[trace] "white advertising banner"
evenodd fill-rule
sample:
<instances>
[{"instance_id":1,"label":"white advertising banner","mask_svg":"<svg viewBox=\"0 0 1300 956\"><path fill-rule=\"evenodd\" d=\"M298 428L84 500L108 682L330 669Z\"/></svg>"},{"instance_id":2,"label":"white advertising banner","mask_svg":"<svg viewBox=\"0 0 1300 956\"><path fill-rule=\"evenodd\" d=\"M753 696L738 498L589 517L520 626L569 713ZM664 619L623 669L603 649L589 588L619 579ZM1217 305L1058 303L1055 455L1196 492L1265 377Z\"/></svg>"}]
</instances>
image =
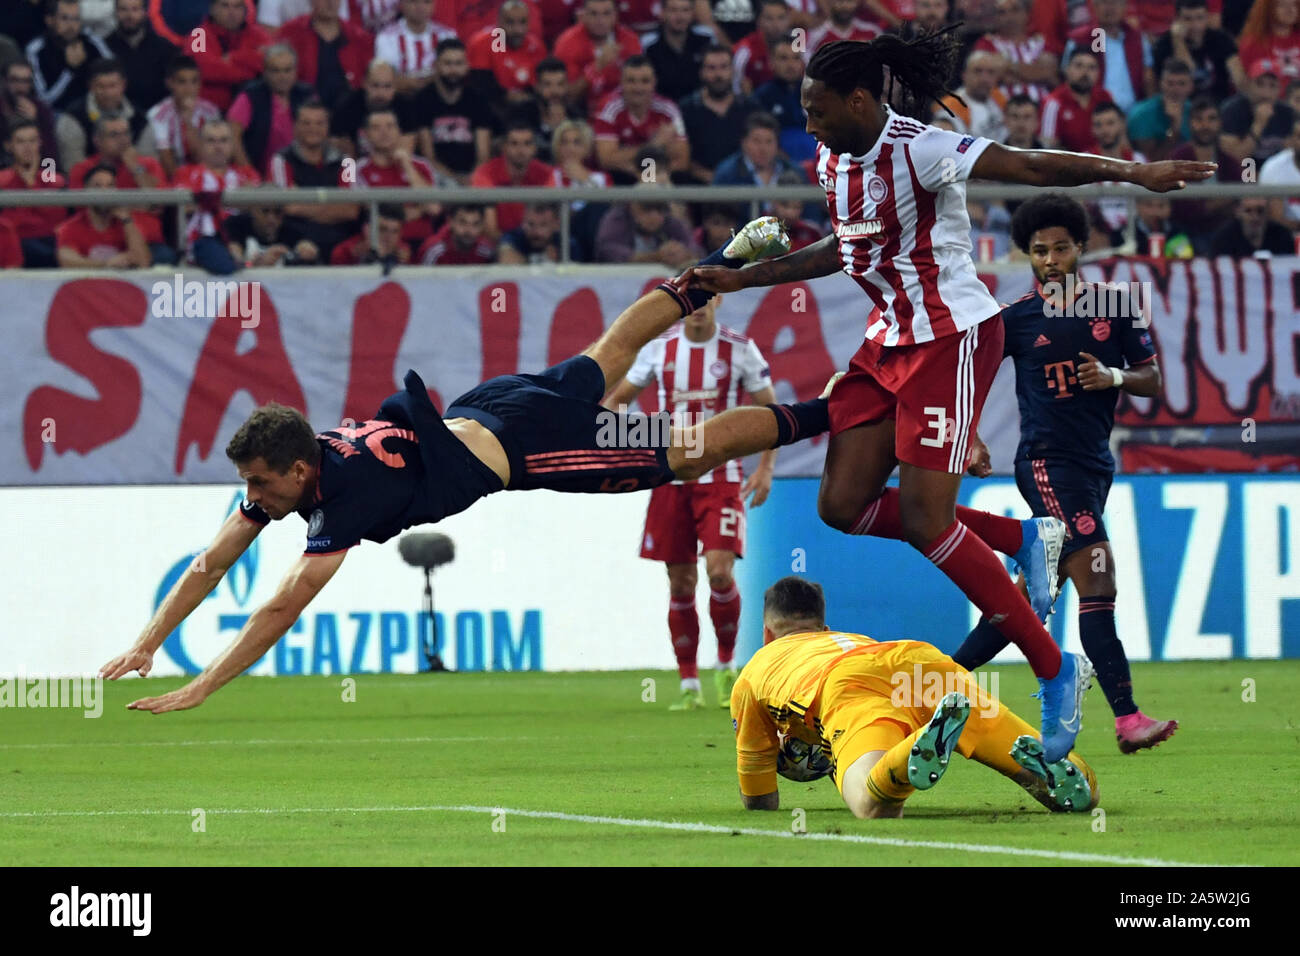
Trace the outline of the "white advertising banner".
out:
<instances>
[{"instance_id":1,"label":"white advertising banner","mask_svg":"<svg viewBox=\"0 0 1300 956\"><path fill-rule=\"evenodd\" d=\"M433 585L443 659L456 670L562 670L672 668L674 661L666 626L668 591L662 566L637 556L649 493L595 496L536 492L496 494L437 526L455 541L456 560L434 572ZM72 676L90 673L132 645L166 592L243 496L239 486L174 486L0 489L10 546L0 551L0 573L6 597L0 648L0 675ZM424 668L423 572L402 562L395 539L382 545L366 542L350 551L339 571L290 631L250 672L264 675L415 671ZM303 551L306 524L295 515L271 524L155 656L156 677L198 671L235 638L247 617L272 595L281 577ZM712 650L706 640L700 663L712 664Z\"/></svg>"},{"instance_id":2,"label":"white advertising banner","mask_svg":"<svg viewBox=\"0 0 1300 956\"><path fill-rule=\"evenodd\" d=\"M386 396L396 391L407 368L417 370L443 406L487 377L516 372L535 372L581 351L657 278L644 270L588 270L570 273L473 268L405 270L388 279L364 270L246 272L245 284L228 286L203 275L75 278L24 275L4 282L6 347L0 354L0 485L213 483L233 480L223 451L230 436L256 405L273 400L302 409L319 430L370 418ZM869 302L858 287L842 274L809 283L733 294L719 308L719 322L753 337L769 363L779 401L812 399L861 346ZM779 475L820 475L825 438L781 451ZM1014 425L1015 397L1004 387L985 412L988 425ZM1013 442L996 459L1009 462Z\"/></svg>"},{"instance_id":3,"label":"white advertising banner","mask_svg":"<svg viewBox=\"0 0 1300 956\"><path fill-rule=\"evenodd\" d=\"M223 446L255 405L273 400L299 407L320 430L369 418L410 367L418 371L443 405L486 378L507 373L536 371L579 352L660 277L643 268L510 269L481 267L400 269L387 279L368 269L248 272L239 284L212 280L202 274L74 277L26 273L4 280L6 346L0 357L0 485L212 483L232 480ZM1300 258L1237 262L1225 258L1151 263L1141 260L1114 260L1085 267L1085 278L1138 284L1147 303L1167 388L1159 400L1122 398L1117 420L1125 426L1294 421L1300 412ZM852 280L839 273L816 281L730 294L720 308L718 321L753 338L769 362L779 401L804 400L819 394L832 372L845 368L862 341L869 302ZM1005 363L986 403L980 428L999 471L1010 472L1019 419L1010 364ZM822 438L781 451L779 476L819 476L826 442ZM1013 302L1031 287L1028 265L1002 265L982 276L1001 303ZM1252 471L1259 463L1220 462L1201 466Z\"/></svg>"}]
</instances>

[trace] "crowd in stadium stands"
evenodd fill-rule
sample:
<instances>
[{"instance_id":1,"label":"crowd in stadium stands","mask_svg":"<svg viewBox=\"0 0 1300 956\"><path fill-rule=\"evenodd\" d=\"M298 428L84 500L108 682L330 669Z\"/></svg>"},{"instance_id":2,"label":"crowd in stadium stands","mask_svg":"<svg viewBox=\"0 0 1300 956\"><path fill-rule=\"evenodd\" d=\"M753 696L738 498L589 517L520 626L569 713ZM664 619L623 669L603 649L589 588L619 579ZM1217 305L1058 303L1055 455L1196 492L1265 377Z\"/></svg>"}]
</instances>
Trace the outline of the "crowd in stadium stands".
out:
<instances>
[{"instance_id":1,"label":"crowd in stadium stands","mask_svg":"<svg viewBox=\"0 0 1300 956\"><path fill-rule=\"evenodd\" d=\"M966 52L958 93L924 120L1022 148L1057 147L1140 161L1174 158L1216 160L1221 181L1296 184L1295 199L1144 199L1136 204L1137 254L1294 254L1300 229L1300 0L516 0L6 0L0 22L0 189L63 190L48 206L0 208L0 266L128 269L184 261L221 275L249 266L532 263L562 259L560 217L546 187L591 187L591 199L571 203L571 258L591 262L655 262L675 269L721 243L750 208L664 201L653 190L661 184L798 185L816 182L815 144L805 131L799 89L807 59L822 44L897 32L907 38L961 20ZM78 206L73 190L174 187L194 194L183 233L168 210ZM265 183L281 187L347 187L357 190L358 203L261 205L236 211L222 202L225 190ZM382 205L372 237L366 188L432 186L464 189L463 203ZM1007 254L1012 203L969 204L981 255ZM1093 250L1123 245L1131 205L1117 197L1091 203ZM816 240L828 227L817 203L763 202L790 227L797 248ZM475 203L476 186L537 186L537 202ZM612 184L637 184L645 196L627 205L601 202L601 189Z\"/></svg>"}]
</instances>

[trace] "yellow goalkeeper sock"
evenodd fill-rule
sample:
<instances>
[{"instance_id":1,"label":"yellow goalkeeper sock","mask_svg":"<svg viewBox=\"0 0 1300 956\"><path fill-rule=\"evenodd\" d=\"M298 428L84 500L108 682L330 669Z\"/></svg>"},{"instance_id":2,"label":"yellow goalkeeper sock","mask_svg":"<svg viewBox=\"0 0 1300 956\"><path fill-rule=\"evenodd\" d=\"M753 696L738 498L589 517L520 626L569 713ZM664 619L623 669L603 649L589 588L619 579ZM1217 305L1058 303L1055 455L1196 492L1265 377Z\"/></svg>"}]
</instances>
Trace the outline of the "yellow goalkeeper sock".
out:
<instances>
[{"instance_id":1,"label":"yellow goalkeeper sock","mask_svg":"<svg viewBox=\"0 0 1300 956\"><path fill-rule=\"evenodd\" d=\"M877 801L891 803L901 803L914 793L916 788L909 782L908 769L908 760L914 743L926 728L922 727L889 749L881 759L875 764L868 775L867 784L868 791Z\"/></svg>"}]
</instances>

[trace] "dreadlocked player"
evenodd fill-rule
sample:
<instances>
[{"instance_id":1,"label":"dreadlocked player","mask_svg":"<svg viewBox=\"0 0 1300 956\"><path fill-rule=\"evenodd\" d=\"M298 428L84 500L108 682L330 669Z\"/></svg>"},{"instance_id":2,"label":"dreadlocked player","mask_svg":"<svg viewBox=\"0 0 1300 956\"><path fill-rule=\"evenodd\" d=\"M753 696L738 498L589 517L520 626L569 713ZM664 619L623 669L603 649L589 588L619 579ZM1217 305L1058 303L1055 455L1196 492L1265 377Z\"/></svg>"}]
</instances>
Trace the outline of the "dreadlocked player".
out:
<instances>
[{"instance_id":1,"label":"dreadlocked player","mask_svg":"<svg viewBox=\"0 0 1300 956\"><path fill-rule=\"evenodd\" d=\"M1067 755L1080 729L1079 711L1091 668L1081 655L1063 655L1041 624L1055 596L1055 566L1065 529L1054 517L1022 522L955 507L958 489L980 411L1002 356L1003 329L998 306L976 274L971 253L964 181L976 179L1055 187L1110 181L1132 182L1155 192L1167 192L1214 175L1214 162L1136 163L1061 151L1021 150L939 129L907 117L950 95L960 47L952 27L908 41L887 34L868 42L840 41L818 48L808 65L800 94L808 131L818 139L818 176L826 194L834 233L800 251L736 270L698 265L684 278L701 291L720 292L806 280L844 270L871 300L864 342L829 398L832 433L818 499L823 521L842 531L906 540L939 567L1007 638L1024 652L1040 682L1042 734L1049 763ZM1015 556L1029 580L1031 607L1005 573L994 549ZM883 487L896 465L901 470L898 490Z\"/></svg>"}]
</instances>

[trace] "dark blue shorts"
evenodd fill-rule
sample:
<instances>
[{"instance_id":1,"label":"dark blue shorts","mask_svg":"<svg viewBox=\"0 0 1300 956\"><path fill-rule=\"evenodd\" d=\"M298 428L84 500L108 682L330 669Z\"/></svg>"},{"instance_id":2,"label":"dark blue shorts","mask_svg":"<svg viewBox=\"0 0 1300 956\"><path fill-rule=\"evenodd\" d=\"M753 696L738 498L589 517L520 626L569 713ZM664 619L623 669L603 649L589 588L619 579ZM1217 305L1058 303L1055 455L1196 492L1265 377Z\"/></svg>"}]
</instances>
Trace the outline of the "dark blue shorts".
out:
<instances>
[{"instance_id":1,"label":"dark blue shorts","mask_svg":"<svg viewBox=\"0 0 1300 956\"><path fill-rule=\"evenodd\" d=\"M644 426L632 427L647 416L618 415L599 404L607 389L603 373L595 360L581 354L535 374L504 375L487 380L454 400L443 414L444 418L467 418L480 422L497 436L508 456L511 474L508 490L546 489L582 493L618 493L650 488L675 480L666 460L667 441L656 447L629 443L652 432Z\"/></svg>"},{"instance_id":2,"label":"dark blue shorts","mask_svg":"<svg viewBox=\"0 0 1300 956\"><path fill-rule=\"evenodd\" d=\"M1113 476L1109 473L1087 469L1056 459L1018 460L1015 465L1016 482L1023 497L1030 505L1035 516L1051 516L1062 520L1067 525L1067 537L1062 550L1062 558L1090 545L1109 541L1102 518Z\"/></svg>"}]
</instances>

